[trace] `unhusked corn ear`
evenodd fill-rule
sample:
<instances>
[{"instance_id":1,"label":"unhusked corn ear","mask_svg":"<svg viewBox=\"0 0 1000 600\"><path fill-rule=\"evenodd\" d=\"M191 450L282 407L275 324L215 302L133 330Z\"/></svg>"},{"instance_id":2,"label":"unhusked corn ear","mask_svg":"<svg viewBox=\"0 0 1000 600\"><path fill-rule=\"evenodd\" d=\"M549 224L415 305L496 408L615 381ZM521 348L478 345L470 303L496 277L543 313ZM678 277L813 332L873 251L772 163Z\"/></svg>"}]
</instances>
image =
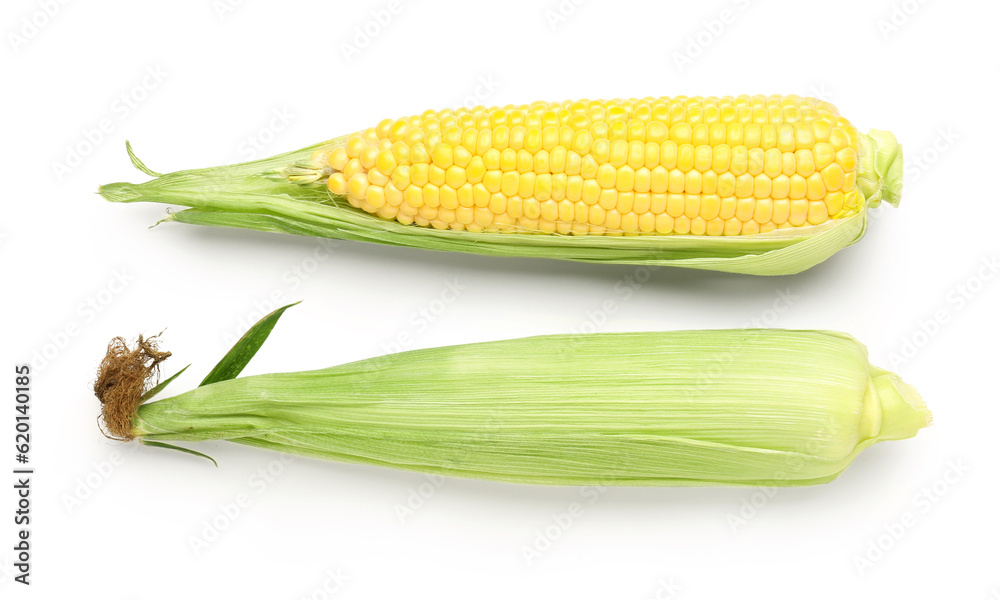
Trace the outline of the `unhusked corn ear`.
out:
<instances>
[{"instance_id":1,"label":"unhusked corn ear","mask_svg":"<svg viewBox=\"0 0 1000 600\"><path fill-rule=\"evenodd\" d=\"M682 97L597 101L536 102L530 105L449 109L379 123L377 127L358 132L328 154L330 192L346 196L349 203L370 213L378 213L387 181L414 200L414 208L436 208L437 197L467 195L481 180L492 195L473 224L461 221L456 214L425 211L421 217L397 216L397 220L456 230L641 235L748 235L779 229L813 226L858 213L883 179L862 156L875 148L831 104L813 98L789 96ZM662 201L635 204L634 194L667 194L665 208ZM524 213L523 205L553 201L551 209ZM741 208L727 218L713 207L734 204ZM859 186L872 182L867 194Z\"/></svg>"},{"instance_id":2,"label":"unhusked corn ear","mask_svg":"<svg viewBox=\"0 0 1000 600\"><path fill-rule=\"evenodd\" d=\"M172 441L222 440L327 459L417 470L435 474L550 485L723 485L798 486L830 482L846 469L862 450L878 441L907 439L931 423L931 415L915 390L893 374L870 365L864 346L849 336L831 331L725 330L557 335L417 350L311 371L234 378L218 367L194 390L152 402L98 390L106 426L116 438L155 444ZM227 356L252 356L266 336L257 324ZM112 344L109 357L121 355Z\"/></svg>"}]
</instances>

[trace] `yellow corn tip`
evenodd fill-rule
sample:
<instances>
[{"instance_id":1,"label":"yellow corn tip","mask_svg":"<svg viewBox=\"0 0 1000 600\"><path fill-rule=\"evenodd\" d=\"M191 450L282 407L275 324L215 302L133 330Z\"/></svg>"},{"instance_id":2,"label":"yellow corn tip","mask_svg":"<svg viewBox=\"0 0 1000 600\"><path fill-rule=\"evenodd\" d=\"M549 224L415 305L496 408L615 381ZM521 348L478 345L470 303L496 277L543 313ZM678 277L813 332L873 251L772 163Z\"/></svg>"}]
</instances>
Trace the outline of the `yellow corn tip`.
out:
<instances>
[{"instance_id":1,"label":"yellow corn tip","mask_svg":"<svg viewBox=\"0 0 1000 600\"><path fill-rule=\"evenodd\" d=\"M432 111L399 120L384 120L375 127L353 135L326 155L333 172L327 183L332 193L345 195L352 206L401 223L459 230L625 235L646 234L739 235L818 224L857 212L861 198L856 188L858 133L828 102L795 96L739 96L654 98L600 101L537 102L529 105Z\"/></svg>"}]
</instances>

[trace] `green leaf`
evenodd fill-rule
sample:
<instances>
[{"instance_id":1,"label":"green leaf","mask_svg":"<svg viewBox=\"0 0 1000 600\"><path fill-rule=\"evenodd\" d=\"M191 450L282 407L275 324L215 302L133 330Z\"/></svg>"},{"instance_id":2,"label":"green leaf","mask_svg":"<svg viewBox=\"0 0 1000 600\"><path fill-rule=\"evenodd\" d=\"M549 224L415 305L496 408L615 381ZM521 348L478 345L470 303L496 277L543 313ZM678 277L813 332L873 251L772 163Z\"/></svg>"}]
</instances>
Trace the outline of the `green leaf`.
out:
<instances>
[{"instance_id":1,"label":"green leaf","mask_svg":"<svg viewBox=\"0 0 1000 600\"><path fill-rule=\"evenodd\" d=\"M132 164L143 173L152 177L160 177L164 175L162 174L151 170L136 156L130 144L130 142L126 141L126 149Z\"/></svg>"},{"instance_id":2,"label":"green leaf","mask_svg":"<svg viewBox=\"0 0 1000 600\"><path fill-rule=\"evenodd\" d=\"M217 468L218 465L215 459L203 453L197 451L166 443L141 439L140 441L143 445L174 450L204 458L212 462Z\"/></svg>"},{"instance_id":3,"label":"green leaf","mask_svg":"<svg viewBox=\"0 0 1000 600\"><path fill-rule=\"evenodd\" d=\"M243 335L223 358L204 379L199 385L199 387L222 381L232 379L238 376L269 336L275 324L286 309L299 303L295 302L275 310L260 320Z\"/></svg>"},{"instance_id":4,"label":"green leaf","mask_svg":"<svg viewBox=\"0 0 1000 600\"><path fill-rule=\"evenodd\" d=\"M176 373L147 391L140 399L139 403L141 404L153 398L175 379L185 371L191 365L189 364Z\"/></svg>"}]
</instances>

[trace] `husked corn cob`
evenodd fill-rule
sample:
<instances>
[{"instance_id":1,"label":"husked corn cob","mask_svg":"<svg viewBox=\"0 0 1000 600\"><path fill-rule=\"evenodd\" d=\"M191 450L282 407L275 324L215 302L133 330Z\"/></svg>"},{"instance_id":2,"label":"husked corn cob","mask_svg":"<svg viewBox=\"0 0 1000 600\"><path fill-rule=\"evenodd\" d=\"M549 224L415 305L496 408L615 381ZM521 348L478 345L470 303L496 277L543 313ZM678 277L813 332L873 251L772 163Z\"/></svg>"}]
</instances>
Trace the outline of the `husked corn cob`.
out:
<instances>
[{"instance_id":1,"label":"husked corn cob","mask_svg":"<svg viewBox=\"0 0 1000 600\"><path fill-rule=\"evenodd\" d=\"M162 174L150 170L129 150L134 166L157 179L143 184L114 183L99 189L104 198L118 202L152 201L188 206L165 220L381 243L412 248L615 263L674 266L768 275L800 272L861 239L867 227L867 209L884 201L898 205L902 183L902 151L892 133L877 130L861 133L828 102L795 96L680 97L599 101L537 102L529 105L431 111L403 119L385 119L372 128L278 156L243 164Z\"/></svg>"},{"instance_id":2,"label":"husked corn cob","mask_svg":"<svg viewBox=\"0 0 1000 600\"><path fill-rule=\"evenodd\" d=\"M862 203L857 184L859 133L829 102L794 96L741 96L717 98L688 97L599 101L537 102L529 105L433 111L397 120L388 119L347 139L345 143L315 157L329 164L328 188L335 194L345 195L352 206L402 223L472 231L537 232L569 234L639 234L748 235L784 228L814 225L856 213Z\"/></svg>"}]
</instances>

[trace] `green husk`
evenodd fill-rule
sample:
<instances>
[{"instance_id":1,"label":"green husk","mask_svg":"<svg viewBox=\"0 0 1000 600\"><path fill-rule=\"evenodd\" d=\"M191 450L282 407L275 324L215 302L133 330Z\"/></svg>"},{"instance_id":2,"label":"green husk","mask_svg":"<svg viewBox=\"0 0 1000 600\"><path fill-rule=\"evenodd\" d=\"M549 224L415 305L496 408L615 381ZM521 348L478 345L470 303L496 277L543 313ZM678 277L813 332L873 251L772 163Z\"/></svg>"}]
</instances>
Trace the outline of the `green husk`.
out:
<instances>
[{"instance_id":1,"label":"green husk","mask_svg":"<svg viewBox=\"0 0 1000 600\"><path fill-rule=\"evenodd\" d=\"M435 229L389 221L351 207L343 197L332 195L323 184L292 183L286 174L300 170L295 165L308 164L314 151L344 143L345 136L271 158L229 166L181 171L161 176L147 168L127 145L132 164L155 179L142 184L116 183L101 186L99 193L112 202L155 202L190 207L170 214L164 221L369 242L405 247L498 256L539 257L589 262L682 267L761 275L794 274L824 261L839 250L860 240L868 225L868 209L884 199L896 206L902 182L901 148L891 133L872 130L868 136L861 134L858 183L864 194L858 213L818 225L745 236L717 237L686 235L627 236L571 235L512 233L480 233Z\"/></svg>"},{"instance_id":2,"label":"green husk","mask_svg":"<svg viewBox=\"0 0 1000 600\"><path fill-rule=\"evenodd\" d=\"M410 351L313 371L247 376L217 382L137 407L130 436L148 442L226 440L246 445L326 459L482 479L550 485L758 485L794 486L831 482L865 448L878 441L908 438L930 422L930 414L916 392L894 375L868 364L866 349L850 336L834 332L770 330L710 330L669 332L556 335Z\"/></svg>"}]
</instances>

